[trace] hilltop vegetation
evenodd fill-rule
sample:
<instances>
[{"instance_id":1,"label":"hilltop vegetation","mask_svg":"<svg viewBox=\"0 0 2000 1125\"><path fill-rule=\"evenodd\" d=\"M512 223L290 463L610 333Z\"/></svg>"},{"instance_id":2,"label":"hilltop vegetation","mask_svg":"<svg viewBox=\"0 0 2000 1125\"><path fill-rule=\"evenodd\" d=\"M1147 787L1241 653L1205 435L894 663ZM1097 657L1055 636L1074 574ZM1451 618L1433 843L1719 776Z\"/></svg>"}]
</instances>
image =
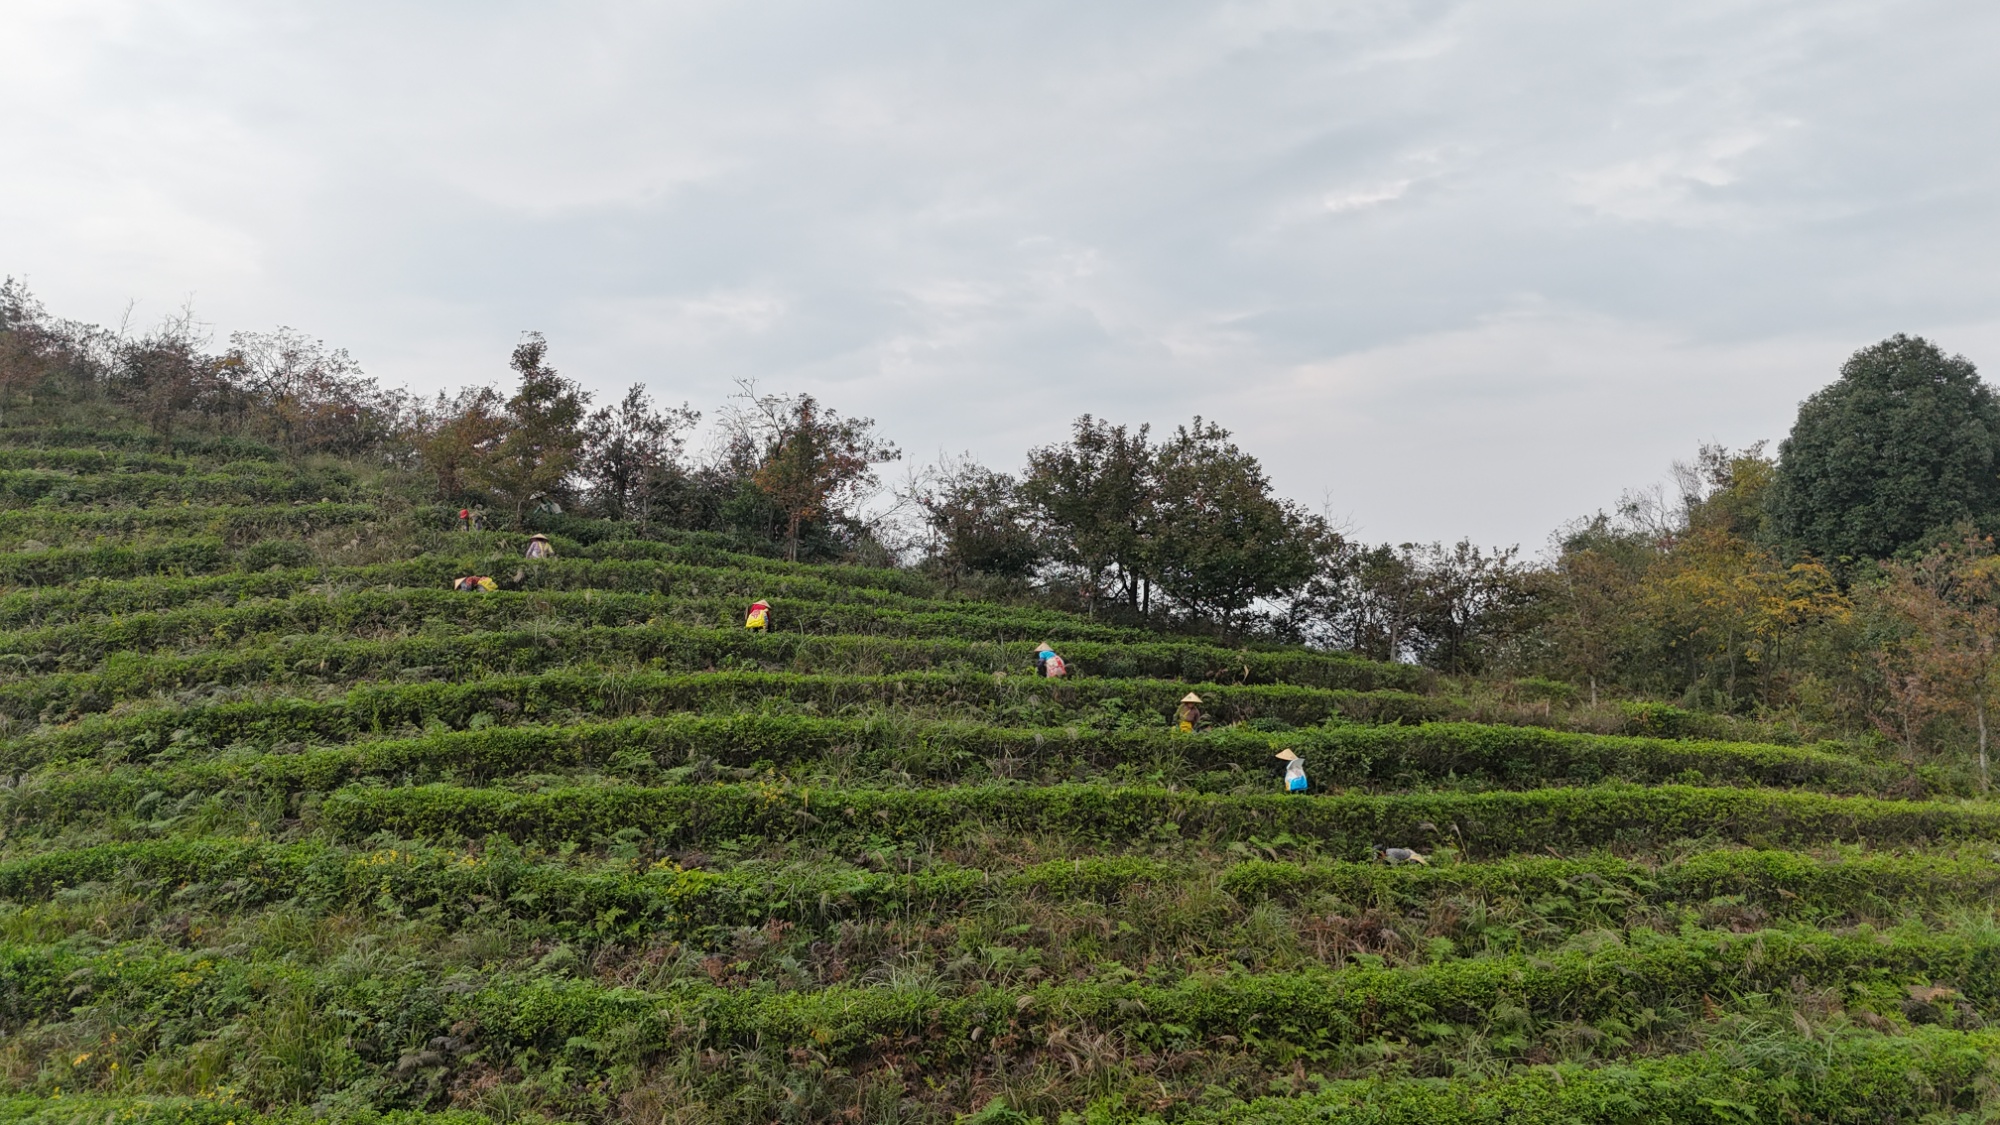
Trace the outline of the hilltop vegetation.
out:
<instances>
[{"instance_id":1,"label":"hilltop vegetation","mask_svg":"<svg viewBox=\"0 0 2000 1125\"><path fill-rule=\"evenodd\" d=\"M1785 542L1768 491L1786 467L1717 451L1689 472L1686 502L1580 523L1545 564L1461 548L1366 548L1271 494L1254 460L1200 419L1165 440L1087 418L1018 477L955 461L911 495L928 538L902 545L855 501L890 449L867 424L807 400L750 395L707 463L681 448L691 411L657 412L640 394L595 414L531 338L513 358L521 386L414 405L366 381L345 357L295 335L239 338L212 354L186 324L127 341L49 319L11 289L0 340L0 1083L0 1119L238 1123L269 1120L1029 1122L1982 1120L2000 1110L2000 819L1974 755L1992 661L1992 557L1970 500L1896 558L1819 558ZM1280 793L1281 748L1306 759L1310 792ZM1038 643L1061 651L1069 677L1034 675ZM773 605L768 634L742 627L753 600ZM1174 721L1189 690L1203 699L1196 731ZM528 532L549 536L554 558L523 558ZM463 575L494 576L495 592L454 593ZM1384 863L1377 848L1413 848L1429 862ZM1200 513L1175 495L1228 496Z\"/></svg>"}]
</instances>

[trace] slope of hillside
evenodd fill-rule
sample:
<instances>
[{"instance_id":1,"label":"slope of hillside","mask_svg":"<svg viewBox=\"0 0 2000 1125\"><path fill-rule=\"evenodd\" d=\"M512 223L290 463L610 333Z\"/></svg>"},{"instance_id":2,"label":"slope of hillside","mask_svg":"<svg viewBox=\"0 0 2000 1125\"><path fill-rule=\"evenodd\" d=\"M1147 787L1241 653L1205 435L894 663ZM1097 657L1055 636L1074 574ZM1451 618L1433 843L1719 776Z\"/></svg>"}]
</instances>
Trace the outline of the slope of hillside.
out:
<instances>
[{"instance_id":1,"label":"slope of hillside","mask_svg":"<svg viewBox=\"0 0 2000 1125\"><path fill-rule=\"evenodd\" d=\"M1118 1120L1379 1122L1981 1119L2000 1105L2000 922L2000 809L1852 749L1664 736L1716 731L1670 710L1631 707L1623 734L1549 710L1507 726L1415 669L1299 650L1247 650L945 595L918 575L735 556L704 540L557 542L557 559L523 560L520 535L463 532L368 474L223 440L160 447L142 434L0 431L0 1082L5 1120L233 1122L273 1118L708 1121ZM1186 691L1206 700L1207 730L1182 734L1169 720ZM1311 794L1280 793L1281 748L1306 758ZM1076 675L1036 679L1031 651L1057 644ZM753 599L774 603L769 636L741 628ZM1426 852L1428 865L1379 863L1377 845ZM500 578L500 592L451 592L466 573Z\"/></svg>"}]
</instances>

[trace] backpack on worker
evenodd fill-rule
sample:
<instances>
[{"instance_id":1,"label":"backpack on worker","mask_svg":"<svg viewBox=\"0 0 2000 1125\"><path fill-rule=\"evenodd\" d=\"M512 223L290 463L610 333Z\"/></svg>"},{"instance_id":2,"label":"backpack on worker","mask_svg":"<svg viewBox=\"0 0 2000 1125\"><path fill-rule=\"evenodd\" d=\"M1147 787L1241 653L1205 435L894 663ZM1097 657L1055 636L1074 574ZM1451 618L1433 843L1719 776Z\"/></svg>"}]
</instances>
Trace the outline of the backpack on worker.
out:
<instances>
[{"instance_id":1,"label":"backpack on worker","mask_svg":"<svg viewBox=\"0 0 2000 1125\"><path fill-rule=\"evenodd\" d=\"M1064 677L1067 673L1066 662L1058 655L1050 653L1043 662L1044 676L1050 678Z\"/></svg>"}]
</instances>

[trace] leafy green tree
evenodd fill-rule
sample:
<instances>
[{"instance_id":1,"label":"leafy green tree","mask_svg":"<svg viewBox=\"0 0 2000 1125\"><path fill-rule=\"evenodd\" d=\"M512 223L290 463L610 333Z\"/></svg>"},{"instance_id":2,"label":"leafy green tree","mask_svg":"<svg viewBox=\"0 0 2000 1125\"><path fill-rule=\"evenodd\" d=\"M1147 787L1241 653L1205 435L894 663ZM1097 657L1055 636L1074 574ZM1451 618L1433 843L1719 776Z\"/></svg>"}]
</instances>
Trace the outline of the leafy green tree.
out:
<instances>
[{"instance_id":1,"label":"leafy green tree","mask_svg":"<svg viewBox=\"0 0 2000 1125\"><path fill-rule=\"evenodd\" d=\"M1497 653L1517 641L1544 612L1538 597L1541 587L1517 560L1518 548L1497 548L1485 553L1466 539L1449 548L1434 543L1411 551L1419 581L1415 615L1409 634L1411 649L1420 663L1457 675L1484 671Z\"/></svg>"},{"instance_id":2,"label":"leafy green tree","mask_svg":"<svg viewBox=\"0 0 2000 1125\"><path fill-rule=\"evenodd\" d=\"M50 368L51 334L47 328L48 318L39 301L15 278L0 279L0 408L6 407L19 395L32 392L45 379Z\"/></svg>"},{"instance_id":3,"label":"leafy green tree","mask_svg":"<svg viewBox=\"0 0 2000 1125\"><path fill-rule=\"evenodd\" d=\"M1585 684L1590 704L1597 704L1600 685L1609 685L1632 673L1646 647L1643 625L1634 607L1646 571L1661 557L1662 541L1629 526L1614 524L1610 516L1602 512L1567 525L1553 537L1554 557L1537 577L1544 609L1530 647L1538 650L1529 664L1537 671Z\"/></svg>"},{"instance_id":4,"label":"leafy green tree","mask_svg":"<svg viewBox=\"0 0 2000 1125\"><path fill-rule=\"evenodd\" d=\"M1287 631L1320 646L1357 652L1384 661L1410 659L1451 673L1482 671L1502 651L1520 642L1542 615L1547 598L1547 577L1518 563L1514 547L1485 553L1464 539L1449 549L1440 544L1365 547L1329 533L1319 554L1318 569L1288 602Z\"/></svg>"},{"instance_id":5,"label":"leafy green tree","mask_svg":"<svg viewBox=\"0 0 2000 1125\"><path fill-rule=\"evenodd\" d=\"M527 513L533 506L562 496L585 441L582 429L588 396L576 383L563 377L546 364L547 344L541 334L530 332L515 349L510 363L521 379L515 393L505 404L505 429L497 441L471 464L468 476L472 483L492 493L500 503L513 509L513 527L524 528Z\"/></svg>"},{"instance_id":6,"label":"leafy green tree","mask_svg":"<svg viewBox=\"0 0 2000 1125\"><path fill-rule=\"evenodd\" d=\"M686 432L700 420L700 413L685 406L656 411L643 385L633 385L616 407L607 406L591 414L586 423L579 469L597 509L612 520L629 520L646 529L685 471L681 461Z\"/></svg>"},{"instance_id":7,"label":"leafy green tree","mask_svg":"<svg viewBox=\"0 0 2000 1125\"><path fill-rule=\"evenodd\" d=\"M1220 621L1226 629L1234 628L1240 614L1258 600L1294 591L1312 576L1317 562L1317 545L1326 532L1320 519L1275 496L1258 460L1229 441L1229 431L1197 417L1160 446L1154 458L1154 508L1147 560L1162 591L1193 613Z\"/></svg>"},{"instance_id":8,"label":"leafy green tree","mask_svg":"<svg viewBox=\"0 0 2000 1125\"><path fill-rule=\"evenodd\" d=\"M1786 560L1761 541L1775 467L1759 444L1737 451L1705 444L1694 460L1674 463L1677 503L1657 489L1625 494L1615 517L1602 513L1573 523L1556 536L1552 560L1530 579L1533 625L1506 662L1586 685L1594 703L1602 685L1729 709L1761 702L1775 706L1808 671L1803 661L1849 624L1851 607L1829 568L1811 559Z\"/></svg>"},{"instance_id":9,"label":"leafy green tree","mask_svg":"<svg viewBox=\"0 0 2000 1125\"><path fill-rule=\"evenodd\" d=\"M945 460L924 475L911 496L932 536L931 558L953 581L973 572L1016 578L1028 576L1044 558L1042 546L1019 494L1019 486L1011 475L991 470L966 457Z\"/></svg>"},{"instance_id":10,"label":"leafy green tree","mask_svg":"<svg viewBox=\"0 0 2000 1125\"><path fill-rule=\"evenodd\" d=\"M432 403L416 411L413 426L413 443L421 463L437 480L440 499L455 501L462 499L472 486L474 467L490 455L508 429L504 396L491 386L464 388L449 397L441 391Z\"/></svg>"},{"instance_id":11,"label":"leafy green tree","mask_svg":"<svg viewBox=\"0 0 2000 1125\"><path fill-rule=\"evenodd\" d=\"M1958 521L1987 521L2000 513L2000 403L1966 358L1946 355L1926 339L1899 335L1856 352L1843 366L1839 380L1803 402L1790 436L1781 444L1776 478L1770 490L1770 513L1779 536L1822 559L1883 559Z\"/></svg>"},{"instance_id":12,"label":"leafy green tree","mask_svg":"<svg viewBox=\"0 0 2000 1125\"><path fill-rule=\"evenodd\" d=\"M1288 633L1317 647L1356 652L1381 661L1400 660L1407 652L1409 636L1421 606L1421 580L1413 545L1367 547L1329 531L1318 546L1316 571L1290 599L1287 608Z\"/></svg>"},{"instance_id":13,"label":"leafy green tree","mask_svg":"<svg viewBox=\"0 0 2000 1125\"><path fill-rule=\"evenodd\" d=\"M1056 560L1079 574L1091 601L1114 582L1130 607L1148 609L1150 591L1144 556L1155 487L1153 454L1146 425L1133 430L1103 422L1087 414L1075 419L1070 442L1031 450L1020 493L1050 533L1049 544Z\"/></svg>"}]
</instances>

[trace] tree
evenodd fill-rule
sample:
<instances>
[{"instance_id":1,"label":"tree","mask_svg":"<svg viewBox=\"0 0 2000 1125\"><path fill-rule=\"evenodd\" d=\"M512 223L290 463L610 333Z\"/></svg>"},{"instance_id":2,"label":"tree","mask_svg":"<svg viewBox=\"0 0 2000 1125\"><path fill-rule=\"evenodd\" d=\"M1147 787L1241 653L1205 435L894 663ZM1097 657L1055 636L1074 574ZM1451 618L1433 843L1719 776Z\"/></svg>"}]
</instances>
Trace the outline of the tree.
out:
<instances>
[{"instance_id":1,"label":"tree","mask_svg":"<svg viewBox=\"0 0 2000 1125\"><path fill-rule=\"evenodd\" d=\"M1516 562L1514 548L1484 552L1465 540L1448 549L1440 544L1361 547L1329 534L1316 572L1291 601L1288 612L1293 631L1318 644L1357 652L1385 662L1407 658L1448 672L1465 673L1481 671L1497 653L1524 635L1543 598L1538 576Z\"/></svg>"},{"instance_id":2,"label":"tree","mask_svg":"<svg viewBox=\"0 0 2000 1125\"><path fill-rule=\"evenodd\" d=\"M1926 339L1899 335L1856 352L1842 367L1840 379L1803 402L1791 434L1782 444L1769 509L1777 532L1796 547L1826 560L1884 558L1962 520L1979 521L2000 515L2000 403L1964 357L1949 357Z\"/></svg>"},{"instance_id":3,"label":"tree","mask_svg":"<svg viewBox=\"0 0 2000 1125\"><path fill-rule=\"evenodd\" d=\"M440 499L455 501L464 497L477 475L477 467L488 459L509 429L504 397L493 387L464 388L450 397L441 392L431 406L417 411L413 428L418 457L437 479Z\"/></svg>"},{"instance_id":4,"label":"tree","mask_svg":"<svg viewBox=\"0 0 2000 1125\"><path fill-rule=\"evenodd\" d=\"M1316 646L1360 653L1378 661L1397 661L1407 655L1409 636L1419 609L1421 586L1414 546L1364 546L1329 531L1318 546L1316 570L1289 602L1287 616L1292 633Z\"/></svg>"},{"instance_id":5,"label":"tree","mask_svg":"<svg viewBox=\"0 0 2000 1125\"><path fill-rule=\"evenodd\" d=\"M1313 574L1323 522L1274 494L1258 460L1229 441L1229 431L1197 417L1160 446L1154 458L1155 497L1151 540L1145 557L1162 591L1192 613L1219 619L1225 629L1234 629L1238 615L1258 600L1295 590Z\"/></svg>"},{"instance_id":6,"label":"tree","mask_svg":"<svg viewBox=\"0 0 2000 1125\"><path fill-rule=\"evenodd\" d=\"M1693 462L1674 461L1672 470L1681 494L1682 510L1679 523L1670 533L1675 536L1688 529L1713 528L1752 542L1764 541L1769 520L1769 492L1777 471L1776 463L1764 454L1765 441L1759 441L1736 452L1716 443L1702 443Z\"/></svg>"},{"instance_id":7,"label":"tree","mask_svg":"<svg viewBox=\"0 0 2000 1125\"><path fill-rule=\"evenodd\" d=\"M1602 514L1573 523L1558 536L1550 565L1532 581L1540 606L1532 632L1515 651L1524 664L1544 673L1588 683L1593 702L1601 686L1610 681L1634 691L1741 706L1753 685L1768 705L1788 689L1800 655L1831 639L1850 621L1850 605L1828 567L1809 559L1787 562L1761 541L1775 466L1758 445L1735 451L1707 443L1692 461L1675 461L1672 477L1679 494L1672 502L1661 488L1626 493L1615 517Z\"/></svg>"},{"instance_id":8,"label":"tree","mask_svg":"<svg viewBox=\"0 0 2000 1125\"><path fill-rule=\"evenodd\" d=\"M1021 498L1019 486L1011 475L990 470L966 457L943 460L919 480L912 497L932 535L931 557L953 580L974 572L1016 578L1028 576L1045 555Z\"/></svg>"},{"instance_id":9,"label":"tree","mask_svg":"<svg viewBox=\"0 0 2000 1125\"><path fill-rule=\"evenodd\" d=\"M1087 414L1075 419L1069 443L1031 450L1020 494L1050 532L1050 545L1056 560L1080 573L1091 600L1104 590L1107 580L1115 579L1129 606L1149 611L1150 585L1144 562L1145 542L1153 505L1155 465L1147 425L1133 430L1099 421Z\"/></svg>"},{"instance_id":10,"label":"tree","mask_svg":"<svg viewBox=\"0 0 2000 1125\"><path fill-rule=\"evenodd\" d=\"M1657 561L1644 578L1636 607L1685 660L1690 684L1709 684L1730 707L1739 703L1738 678L1744 671L1757 670L1767 703L1787 639L1813 624L1845 618L1851 606L1827 567L1810 559L1787 564L1765 549L1732 534L1719 524L1698 524L1682 536L1670 553Z\"/></svg>"},{"instance_id":11,"label":"tree","mask_svg":"<svg viewBox=\"0 0 2000 1125\"><path fill-rule=\"evenodd\" d=\"M19 281L9 277L0 282L0 407L4 407L20 393L33 391L45 378L49 368L50 334L47 329L48 317L40 303Z\"/></svg>"},{"instance_id":12,"label":"tree","mask_svg":"<svg viewBox=\"0 0 2000 1125\"><path fill-rule=\"evenodd\" d=\"M686 432L700 420L700 413L685 406L655 411L643 385L633 385L616 408L607 406L592 414L586 422L579 470L599 511L613 520L630 520L645 529L682 469L681 459Z\"/></svg>"},{"instance_id":13,"label":"tree","mask_svg":"<svg viewBox=\"0 0 2000 1125\"><path fill-rule=\"evenodd\" d=\"M1636 642L1637 616L1632 610L1643 574L1658 556L1657 540L1614 525L1602 512L1573 523L1557 535L1553 560L1541 579L1546 610L1537 627L1540 669L1563 678L1584 680L1590 704L1597 705L1600 685L1611 682L1643 646Z\"/></svg>"},{"instance_id":14,"label":"tree","mask_svg":"<svg viewBox=\"0 0 2000 1125\"><path fill-rule=\"evenodd\" d=\"M1964 527L1957 542L1944 542L1915 561L1885 566L1886 581L1879 594L1882 603L1904 628L1902 637L1876 651L1891 692L1894 715L1893 728L1912 753L1927 719L1955 714L1972 718L1976 734L1976 762L1982 790L1990 788L1989 743L1990 711L2000 680L2000 557L1996 557L1993 540Z\"/></svg>"},{"instance_id":15,"label":"tree","mask_svg":"<svg viewBox=\"0 0 2000 1125\"><path fill-rule=\"evenodd\" d=\"M268 430L288 452L354 453L378 444L394 429L407 404L401 393L384 392L345 351L283 326L270 333L235 332L223 363L239 389L250 398L259 427Z\"/></svg>"},{"instance_id":16,"label":"tree","mask_svg":"<svg viewBox=\"0 0 2000 1125\"><path fill-rule=\"evenodd\" d=\"M111 395L138 412L154 434L163 440L170 438L182 414L204 406L206 413L227 412L226 400L232 388L224 376L226 361L205 351L209 339L206 327L196 319L190 307L164 320L151 334L134 339L120 335L104 378Z\"/></svg>"},{"instance_id":17,"label":"tree","mask_svg":"<svg viewBox=\"0 0 2000 1125\"><path fill-rule=\"evenodd\" d=\"M1536 586L1516 559L1518 548L1495 549L1485 553L1466 539L1449 548L1437 543L1419 547L1404 546L1405 557L1414 563L1416 595L1408 631L1408 645L1419 662L1449 673L1466 674L1482 671L1498 651L1525 632L1526 623L1536 614Z\"/></svg>"},{"instance_id":18,"label":"tree","mask_svg":"<svg viewBox=\"0 0 2000 1125\"><path fill-rule=\"evenodd\" d=\"M501 503L513 509L513 527L524 529L527 512L535 505L561 497L574 470L585 439L581 431L588 395L577 385L546 365L547 343L540 333L530 332L514 350L510 363L521 379L515 393L505 404L506 429L488 453L469 464L469 481L493 493Z\"/></svg>"},{"instance_id":19,"label":"tree","mask_svg":"<svg viewBox=\"0 0 2000 1125\"><path fill-rule=\"evenodd\" d=\"M788 560L797 560L801 531L806 524L840 512L876 483L872 466L899 459L900 451L875 434L872 418L846 418L820 404L813 396L759 396L748 384L742 396L747 404L731 413L728 420L739 448L755 451L757 466L750 479L756 488L772 504L783 522Z\"/></svg>"}]
</instances>

